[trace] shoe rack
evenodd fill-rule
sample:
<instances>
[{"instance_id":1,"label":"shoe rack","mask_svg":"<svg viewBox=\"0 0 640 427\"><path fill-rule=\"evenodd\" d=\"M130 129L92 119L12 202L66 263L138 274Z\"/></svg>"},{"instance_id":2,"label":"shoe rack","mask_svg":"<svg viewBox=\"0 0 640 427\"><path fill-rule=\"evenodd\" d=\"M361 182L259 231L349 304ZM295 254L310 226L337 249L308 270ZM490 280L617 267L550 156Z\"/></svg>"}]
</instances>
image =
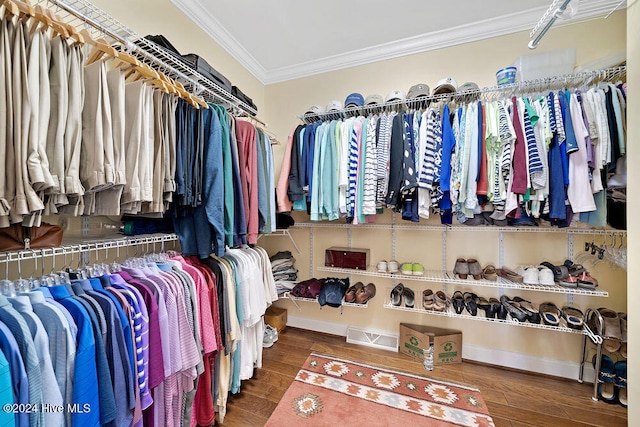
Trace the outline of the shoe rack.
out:
<instances>
[{"instance_id":1,"label":"shoe rack","mask_svg":"<svg viewBox=\"0 0 640 427\"><path fill-rule=\"evenodd\" d=\"M493 288L498 288L500 296L508 289L567 295L568 305L572 305L575 295L598 297L609 297L609 292L596 289L571 288L558 285L530 285L516 282L500 277L495 281L488 280L460 279L447 269L447 236L451 233L463 232L470 233L487 232L498 233L499 256L498 267L504 265L505 243L505 233L558 233L567 235L567 258L574 260L574 235L610 236L625 236L627 231L610 229L531 227L496 227L490 226L482 227L431 225L397 224L395 212L391 218L391 224L374 223L355 225L343 223L327 222L298 222L292 228L309 230L309 277L313 277L314 271L345 274L351 279L352 275L391 279L392 287L399 281L406 281L440 283L444 292L448 295L447 287L452 284ZM351 249L352 229L391 230L391 258L396 259L397 230L423 231L441 231L442 270L425 270L423 275L419 276L378 272L375 268L368 270L359 270L322 266L314 266L314 246L313 237L315 230L324 228L347 229L347 245ZM521 323L514 319L502 320L462 314L458 315L449 309L444 312L427 311L421 308L394 307L388 300L389 288L386 293L384 307L388 309L407 311L424 314L445 316L480 321L487 321L515 326L535 328L583 335L596 344L599 337L587 328L578 330L567 327L563 319L559 327L541 324ZM300 299L293 297L291 301Z\"/></svg>"}]
</instances>

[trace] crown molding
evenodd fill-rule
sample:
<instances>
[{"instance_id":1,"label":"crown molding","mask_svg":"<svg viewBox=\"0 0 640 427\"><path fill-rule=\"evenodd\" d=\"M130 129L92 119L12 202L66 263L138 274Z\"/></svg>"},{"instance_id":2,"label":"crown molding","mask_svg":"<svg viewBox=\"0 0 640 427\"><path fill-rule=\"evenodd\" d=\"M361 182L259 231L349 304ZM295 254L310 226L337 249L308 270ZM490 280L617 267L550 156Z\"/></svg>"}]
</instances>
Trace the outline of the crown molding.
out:
<instances>
[{"instance_id":1,"label":"crown molding","mask_svg":"<svg viewBox=\"0 0 640 427\"><path fill-rule=\"evenodd\" d=\"M215 17L206 7L197 0L171 0L172 3L197 25L245 68L264 85L268 84L267 71L233 36Z\"/></svg>"},{"instance_id":2,"label":"crown molding","mask_svg":"<svg viewBox=\"0 0 640 427\"><path fill-rule=\"evenodd\" d=\"M263 84L267 85L376 62L482 40L531 29L547 8L537 8L433 32L323 58L307 62L270 70L266 70L222 25L198 0L170 0ZM578 13L570 19L559 19L554 26L564 26L606 15L618 1L609 0L596 0L588 2L581 2Z\"/></svg>"}]
</instances>

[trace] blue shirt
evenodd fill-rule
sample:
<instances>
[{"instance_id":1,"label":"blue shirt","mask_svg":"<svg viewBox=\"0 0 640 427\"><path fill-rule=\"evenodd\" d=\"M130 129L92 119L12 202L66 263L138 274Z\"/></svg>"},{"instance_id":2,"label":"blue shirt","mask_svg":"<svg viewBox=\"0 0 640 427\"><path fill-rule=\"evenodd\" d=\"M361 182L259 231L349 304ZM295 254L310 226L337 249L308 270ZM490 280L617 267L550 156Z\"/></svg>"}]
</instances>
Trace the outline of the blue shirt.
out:
<instances>
[{"instance_id":1,"label":"blue shirt","mask_svg":"<svg viewBox=\"0 0 640 427\"><path fill-rule=\"evenodd\" d=\"M90 411L85 412L81 411L74 412L72 416L72 424L80 426L100 426L100 403L98 395L98 376L96 362L96 340L90 316L82 304L73 298L65 286L56 286L46 288L55 300L61 303L69 312L73 318L78 328L77 341L76 361L74 369L73 403L82 408L84 404L89 405ZM34 290L40 291L40 288Z\"/></svg>"},{"instance_id":2,"label":"blue shirt","mask_svg":"<svg viewBox=\"0 0 640 427\"><path fill-rule=\"evenodd\" d=\"M2 403L11 403L29 404L29 388L28 379L18 344L8 327L4 323L0 322L0 349L8 362L10 368L12 383L12 399L8 400L3 400ZM14 413L14 420L16 425L23 426L29 425L29 415L26 411Z\"/></svg>"},{"instance_id":3,"label":"blue shirt","mask_svg":"<svg viewBox=\"0 0 640 427\"><path fill-rule=\"evenodd\" d=\"M0 352L0 402L5 403L13 403L11 368L8 361L2 352ZM16 426L16 421L13 414L8 411L0 411L0 426L3 427Z\"/></svg>"}]
</instances>

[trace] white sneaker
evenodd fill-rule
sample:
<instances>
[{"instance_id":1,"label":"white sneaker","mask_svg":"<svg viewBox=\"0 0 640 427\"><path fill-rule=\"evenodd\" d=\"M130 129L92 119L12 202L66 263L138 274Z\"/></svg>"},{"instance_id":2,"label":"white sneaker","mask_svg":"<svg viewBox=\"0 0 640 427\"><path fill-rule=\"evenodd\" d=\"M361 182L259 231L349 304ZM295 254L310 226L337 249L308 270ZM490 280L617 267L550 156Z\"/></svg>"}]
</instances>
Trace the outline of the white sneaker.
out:
<instances>
[{"instance_id":1,"label":"white sneaker","mask_svg":"<svg viewBox=\"0 0 640 427\"><path fill-rule=\"evenodd\" d=\"M388 272L394 274L398 272L399 266L398 262L394 260L392 260L387 263Z\"/></svg>"},{"instance_id":2,"label":"white sneaker","mask_svg":"<svg viewBox=\"0 0 640 427\"><path fill-rule=\"evenodd\" d=\"M552 286L555 285L554 276L554 274L552 270L545 266L538 266L538 278L539 284L544 285Z\"/></svg>"},{"instance_id":3,"label":"white sneaker","mask_svg":"<svg viewBox=\"0 0 640 427\"><path fill-rule=\"evenodd\" d=\"M263 348L268 348L273 346L274 342L276 342L278 338L277 335L277 330L269 325L266 325L265 327L263 339Z\"/></svg>"},{"instance_id":4,"label":"white sneaker","mask_svg":"<svg viewBox=\"0 0 640 427\"><path fill-rule=\"evenodd\" d=\"M381 260L377 265L377 271L380 273L385 273L387 272L388 264L385 260Z\"/></svg>"},{"instance_id":5,"label":"white sneaker","mask_svg":"<svg viewBox=\"0 0 640 427\"><path fill-rule=\"evenodd\" d=\"M531 266L521 267L520 266L516 272L523 277L523 283L532 285L536 285L540 284L539 279L539 272L537 267Z\"/></svg>"}]
</instances>

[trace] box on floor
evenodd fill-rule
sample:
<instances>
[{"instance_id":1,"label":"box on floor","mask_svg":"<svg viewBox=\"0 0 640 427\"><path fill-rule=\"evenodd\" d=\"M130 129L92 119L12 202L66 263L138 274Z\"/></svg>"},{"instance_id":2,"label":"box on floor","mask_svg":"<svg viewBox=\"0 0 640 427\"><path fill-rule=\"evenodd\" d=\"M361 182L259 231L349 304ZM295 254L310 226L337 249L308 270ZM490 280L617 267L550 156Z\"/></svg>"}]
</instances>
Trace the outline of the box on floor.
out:
<instances>
[{"instance_id":1,"label":"box on floor","mask_svg":"<svg viewBox=\"0 0 640 427\"><path fill-rule=\"evenodd\" d=\"M434 346L434 365L442 365L462 362L462 332L458 330L440 328L422 325L418 325L405 323L400 323L399 351L407 355L417 359L422 360L424 356L424 350L429 348L431 342Z\"/></svg>"}]
</instances>

